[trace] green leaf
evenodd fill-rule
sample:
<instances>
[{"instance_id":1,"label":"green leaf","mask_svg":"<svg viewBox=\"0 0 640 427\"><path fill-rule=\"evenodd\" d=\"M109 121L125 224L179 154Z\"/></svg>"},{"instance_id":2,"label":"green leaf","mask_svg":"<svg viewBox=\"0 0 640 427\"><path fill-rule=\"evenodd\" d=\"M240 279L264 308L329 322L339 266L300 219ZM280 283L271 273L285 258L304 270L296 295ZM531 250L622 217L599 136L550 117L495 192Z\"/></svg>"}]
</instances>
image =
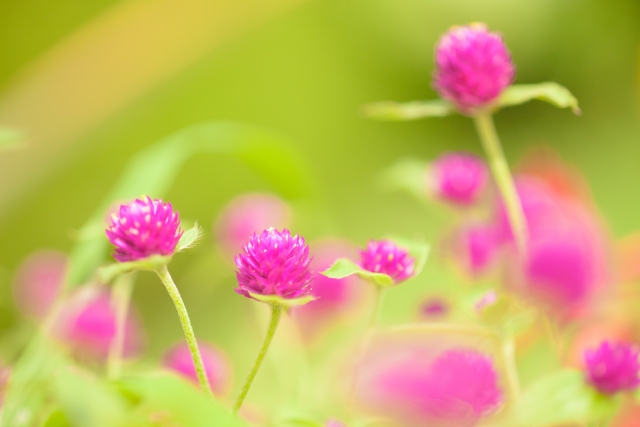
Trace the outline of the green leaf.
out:
<instances>
[{"instance_id":1,"label":"green leaf","mask_svg":"<svg viewBox=\"0 0 640 427\"><path fill-rule=\"evenodd\" d=\"M554 82L543 82L545 83L531 84L511 85L503 92L499 100L499 106L503 107L519 105L535 99L549 103L560 108L571 108L576 115L582 114L577 100L568 89Z\"/></svg>"},{"instance_id":2,"label":"green leaf","mask_svg":"<svg viewBox=\"0 0 640 427\"><path fill-rule=\"evenodd\" d=\"M346 258L340 258L334 262L334 264L320 274L330 278L340 279L356 274L364 279L372 282L377 285L385 287L394 285L393 279L388 275L380 273L374 273L363 269L352 261Z\"/></svg>"},{"instance_id":3,"label":"green leaf","mask_svg":"<svg viewBox=\"0 0 640 427\"><path fill-rule=\"evenodd\" d=\"M8 128L4 127L0 127L0 149L5 149L22 148L24 144L26 137L26 132L18 129Z\"/></svg>"},{"instance_id":4,"label":"green leaf","mask_svg":"<svg viewBox=\"0 0 640 427\"><path fill-rule=\"evenodd\" d=\"M107 251L108 244L104 234L104 215L112 204L128 201L142 195L149 195L153 197L163 197L172 185L184 163L192 156L198 153L208 152L234 157L244 162L263 176L280 193L286 197L297 198L308 194L313 185L303 161L292 150L292 146L273 133L256 127L237 123L211 122L192 126L167 137L139 153L130 160L119 180L77 234L82 237L71 250L68 285L77 286L87 279L101 263Z\"/></svg>"},{"instance_id":5,"label":"green leaf","mask_svg":"<svg viewBox=\"0 0 640 427\"><path fill-rule=\"evenodd\" d=\"M277 305L285 307L301 306L315 299L315 297L311 296L307 296L298 298L288 299L284 298L274 295L263 295L249 292L250 296L255 299L259 301L274 305Z\"/></svg>"},{"instance_id":6,"label":"green leaf","mask_svg":"<svg viewBox=\"0 0 640 427\"><path fill-rule=\"evenodd\" d=\"M99 280L103 283L109 283L122 274L128 273L139 270L154 271L160 267L168 264L172 257L157 255L135 261L127 262L118 262L99 268L97 274Z\"/></svg>"},{"instance_id":7,"label":"green leaf","mask_svg":"<svg viewBox=\"0 0 640 427\"><path fill-rule=\"evenodd\" d=\"M73 366L66 366L57 370L53 383L54 395L61 407L70 425L74 427L94 426L99 427L116 427L122 425L129 408L128 402L119 394L118 390L102 380L85 371Z\"/></svg>"},{"instance_id":8,"label":"green leaf","mask_svg":"<svg viewBox=\"0 0 640 427\"><path fill-rule=\"evenodd\" d=\"M367 104L362 107L362 112L364 116L373 119L387 121L406 121L419 119L427 117L442 117L456 113L456 109L447 101L439 99L423 101L415 101L404 103L400 103L392 101L386 101Z\"/></svg>"},{"instance_id":9,"label":"green leaf","mask_svg":"<svg viewBox=\"0 0 640 427\"><path fill-rule=\"evenodd\" d=\"M613 397L602 395L587 385L581 372L567 369L542 378L528 389L522 397L514 411L517 425L533 427L570 424L574 423L579 424L602 422L611 418L619 408L621 401L619 397Z\"/></svg>"},{"instance_id":10,"label":"green leaf","mask_svg":"<svg viewBox=\"0 0 640 427\"><path fill-rule=\"evenodd\" d=\"M244 421L230 413L229 409L224 407L217 401L209 397L188 382L173 375L158 375L153 377L133 378L120 382L119 386L125 394L138 396L140 400L136 411L137 415L145 414L147 419L151 416L161 416L169 419L167 425L177 425L184 427L218 426L223 427L248 427Z\"/></svg>"},{"instance_id":11,"label":"green leaf","mask_svg":"<svg viewBox=\"0 0 640 427\"><path fill-rule=\"evenodd\" d=\"M194 245L197 240L202 236L202 230L197 223L193 227L185 231L181 237L176 247L176 252L181 251L190 247Z\"/></svg>"}]
</instances>

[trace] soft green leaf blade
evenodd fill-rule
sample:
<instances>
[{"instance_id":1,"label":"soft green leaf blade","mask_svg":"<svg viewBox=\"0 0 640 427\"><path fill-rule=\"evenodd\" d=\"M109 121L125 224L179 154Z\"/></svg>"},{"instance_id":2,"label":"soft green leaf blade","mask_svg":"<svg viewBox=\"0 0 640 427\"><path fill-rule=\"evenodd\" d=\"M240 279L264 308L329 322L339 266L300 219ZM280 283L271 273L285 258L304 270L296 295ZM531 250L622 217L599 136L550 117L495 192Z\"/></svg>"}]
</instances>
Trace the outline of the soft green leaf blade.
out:
<instances>
[{"instance_id":1,"label":"soft green leaf blade","mask_svg":"<svg viewBox=\"0 0 640 427\"><path fill-rule=\"evenodd\" d=\"M389 101L378 102L366 104L362 107L362 114L367 117L372 119L386 121L406 121L415 120L428 117L444 117L456 113L456 109L447 101L439 99L434 100L420 101L415 101L404 103Z\"/></svg>"},{"instance_id":2,"label":"soft green leaf blade","mask_svg":"<svg viewBox=\"0 0 640 427\"><path fill-rule=\"evenodd\" d=\"M171 259L171 257L165 256L152 256L140 260L128 262L118 262L99 268L97 274L98 278L101 283L109 283L119 276L123 274L140 270L153 271L164 265L167 265Z\"/></svg>"},{"instance_id":3,"label":"soft green leaf blade","mask_svg":"<svg viewBox=\"0 0 640 427\"><path fill-rule=\"evenodd\" d=\"M193 227L185 231L181 237L176 247L176 252L181 251L190 247L194 245L198 239L202 236L202 229L196 223Z\"/></svg>"},{"instance_id":4,"label":"soft green leaf blade","mask_svg":"<svg viewBox=\"0 0 640 427\"><path fill-rule=\"evenodd\" d=\"M369 271L363 269L352 261L346 258L341 258L333 262L335 263L326 270L321 273L327 277L338 279L350 276L355 274L369 281L371 281L380 286L391 286L395 283L392 278L386 274L369 272Z\"/></svg>"},{"instance_id":5,"label":"soft green leaf blade","mask_svg":"<svg viewBox=\"0 0 640 427\"><path fill-rule=\"evenodd\" d=\"M27 135L25 131L18 129L11 128L5 127L0 127L0 150L9 149L20 148L24 145Z\"/></svg>"},{"instance_id":6,"label":"soft green leaf blade","mask_svg":"<svg viewBox=\"0 0 640 427\"><path fill-rule=\"evenodd\" d=\"M514 414L516 418L517 425L534 427L541 426L560 425L574 423L578 424L600 422L610 419L616 412L620 404L620 398L601 395L587 385L581 372L565 369L554 373L541 379L530 387L525 393L515 409Z\"/></svg>"},{"instance_id":7,"label":"soft green leaf blade","mask_svg":"<svg viewBox=\"0 0 640 427\"><path fill-rule=\"evenodd\" d=\"M519 105L535 99L546 102L560 108L571 108L574 113L579 115L582 112L578 106L578 101L572 93L565 87L553 82L543 82L545 83L532 84L511 85L504 91L499 100L499 106L503 107Z\"/></svg>"},{"instance_id":8,"label":"soft green leaf blade","mask_svg":"<svg viewBox=\"0 0 640 427\"><path fill-rule=\"evenodd\" d=\"M230 427L245 427L249 426L242 420L231 414L228 408L224 407L217 401L210 398L191 384L173 375L159 375L150 377L126 379L118 384L124 393L137 396L139 399L137 413L153 414L168 413L169 419L176 425L183 427L219 426Z\"/></svg>"},{"instance_id":9,"label":"soft green leaf blade","mask_svg":"<svg viewBox=\"0 0 640 427\"><path fill-rule=\"evenodd\" d=\"M78 233L83 238L77 242L71 252L68 282L70 286L76 286L84 281L101 263L108 246L104 233L104 216L110 206L145 195L162 198L175 180L184 162L196 153L209 152L236 157L246 163L264 176L280 194L292 198L304 196L311 191L312 181L302 160L292 151L292 147L275 134L260 128L243 124L220 122L211 122L192 126L167 137L139 153L130 160L119 180Z\"/></svg>"}]
</instances>

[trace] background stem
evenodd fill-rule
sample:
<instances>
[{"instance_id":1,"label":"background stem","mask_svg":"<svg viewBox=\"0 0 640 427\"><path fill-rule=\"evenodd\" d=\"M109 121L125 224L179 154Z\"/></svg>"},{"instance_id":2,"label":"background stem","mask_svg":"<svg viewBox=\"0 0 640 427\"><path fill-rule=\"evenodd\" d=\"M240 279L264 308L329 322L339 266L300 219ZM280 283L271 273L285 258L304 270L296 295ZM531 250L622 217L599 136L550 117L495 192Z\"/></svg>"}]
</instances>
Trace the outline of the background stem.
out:
<instances>
[{"instance_id":1,"label":"background stem","mask_svg":"<svg viewBox=\"0 0 640 427\"><path fill-rule=\"evenodd\" d=\"M115 310L116 334L109 349L107 364L107 375L110 380L118 380L121 374L125 340L127 317L129 310L131 296L135 279L135 273L129 274L124 274L118 277L113 285L111 298L112 304Z\"/></svg>"},{"instance_id":2,"label":"background stem","mask_svg":"<svg viewBox=\"0 0 640 427\"><path fill-rule=\"evenodd\" d=\"M507 163L496 131L491 113L479 113L473 117L475 126L481 141L496 183L504 201L509 222L514 235L515 242L521 254L525 254L527 235L527 226L521 203L518 196L512 176Z\"/></svg>"},{"instance_id":3,"label":"background stem","mask_svg":"<svg viewBox=\"0 0 640 427\"><path fill-rule=\"evenodd\" d=\"M187 310L178 290L169 273L166 264L155 271L168 291L169 295L173 301L181 323L183 330L192 358L200 386L205 393L213 396L203 363L202 359L188 314Z\"/></svg>"},{"instance_id":4,"label":"background stem","mask_svg":"<svg viewBox=\"0 0 640 427\"><path fill-rule=\"evenodd\" d=\"M239 410L247 394L258 371L266 354L276 330L282 313L283 307L278 305L271 305L271 318L267 334L265 338L258 354L233 407L232 411L235 415Z\"/></svg>"}]
</instances>

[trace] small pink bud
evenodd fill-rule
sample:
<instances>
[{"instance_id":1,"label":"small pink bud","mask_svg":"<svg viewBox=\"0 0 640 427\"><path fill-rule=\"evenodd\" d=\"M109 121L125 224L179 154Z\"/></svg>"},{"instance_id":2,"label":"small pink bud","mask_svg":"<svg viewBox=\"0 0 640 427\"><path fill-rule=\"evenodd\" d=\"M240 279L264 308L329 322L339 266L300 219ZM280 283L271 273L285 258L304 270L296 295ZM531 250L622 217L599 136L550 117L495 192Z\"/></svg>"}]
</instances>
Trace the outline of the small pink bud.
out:
<instances>
[{"instance_id":1,"label":"small pink bud","mask_svg":"<svg viewBox=\"0 0 640 427\"><path fill-rule=\"evenodd\" d=\"M294 299L311 295L311 283L314 277L310 269L311 257L309 257L309 248L305 243L305 239L297 235L292 236L287 229L280 231L270 228L259 234L253 234L243 248L243 252L235 257L238 286L235 291L240 294L252 299L251 293L263 296L273 296L284 299Z\"/></svg>"},{"instance_id":2,"label":"small pink bud","mask_svg":"<svg viewBox=\"0 0 640 427\"><path fill-rule=\"evenodd\" d=\"M448 303L444 299L436 297L432 297L425 301L420 307L420 314L424 317L429 318L433 318L445 316L449 312L450 308Z\"/></svg>"},{"instance_id":3,"label":"small pink bud","mask_svg":"<svg viewBox=\"0 0 640 427\"><path fill-rule=\"evenodd\" d=\"M436 69L433 82L434 87L441 97L452 102L463 113L472 115L475 110L488 106L499 97L503 90L513 82L515 75L515 66L507 49L502 39L498 34L489 32L485 24L472 24L464 27L454 27L441 37L436 47Z\"/></svg>"},{"instance_id":4,"label":"small pink bud","mask_svg":"<svg viewBox=\"0 0 640 427\"><path fill-rule=\"evenodd\" d=\"M233 199L220 213L214 226L216 239L224 253L235 254L244 244L248 236L271 227L279 229L289 226L291 215L290 208L286 202L274 195L254 193L239 196Z\"/></svg>"},{"instance_id":5,"label":"small pink bud","mask_svg":"<svg viewBox=\"0 0 640 427\"><path fill-rule=\"evenodd\" d=\"M637 389L640 384L640 363L638 359L640 351L637 346L628 343L620 342L612 342L604 341L597 349L585 351L584 356L586 367L586 381L601 393L610 395L624 391L633 391Z\"/></svg>"},{"instance_id":6,"label":"small pink bud","mask_svg":"<svg viewBox=\"0 0 640 427\"><path fill-rule=\"evenodd\" d=\"M172 205L159 199L152 199L147 196L142 199L137 199L127 204L121 205L117 213L111 214L111 224L106 231L107 238L116 247L113 256L117 261L123 262L139 260L153 255L172 256L182 235L180 228L180 221L178 212L173 210Z\"/></svg>"},{"instance_id":7,"label":"small pink bud","mask_svg":"<svg viewBox=\"0 0 640 427\"><path fill-rule=\"evenodd\" d=\"M205 369L212 391L218 396L223 395L228 391L230 383L230 369L228 361L225 355L219 350L210 344L199 341L198 345ZM184 341L175 345L166 352L163 359L163 365L167 368L179 374L197 385L198 379L189 348L186 342Z\"/></svg>"},{"instance_id":8,"label":"small pink bud","mask_svg":"<svg viewBox=\"0 0 640 427\"><path fill-rule=\"evenodd\" d=\"M433 162L428 170L427 185L436 198L461 206L468 206L477 202L487 187L488 177L487 167L483 160L472 154L461 152L443 154Z\"/></svg>"},{"instance_id":9,"label":"small pink bud","mask_svg":"<svg viewBox=\"0 0 640 427\"><path fill-rule=\"evenodd\" d=\"M406 250L400 248L393 242L389 240L370 240L365 249L360 251L360 266L365 270L376 273L382 273L391 277L396 285L413 276L415 271L415 261Z\"/></svg>"},{"instance_id":10,"label":"small pink bud","mask_svg":"<svg viewBox=\"0 0 640 427\"><path fill-rule=\"evenodd\" d=\"M476 311L482 311L484 308L492 305L497 301L498 297L497 293L493 290L491 290L486 293L476 302L475 307Z\"/></svg>"},{"instance_id":11,"label":"small pink bud","mask_svg":"<svg viewBox=\"0 0 640 427\"><path fill-rule=\"evenodd\" d=\"M40 319L46 315L57 296L62 286L67 267L67 256L60 252L47 250L33 253L19 266L14 282L14 295L16 304L22 313L33 318Z\"/></svg>"}]
</instances>

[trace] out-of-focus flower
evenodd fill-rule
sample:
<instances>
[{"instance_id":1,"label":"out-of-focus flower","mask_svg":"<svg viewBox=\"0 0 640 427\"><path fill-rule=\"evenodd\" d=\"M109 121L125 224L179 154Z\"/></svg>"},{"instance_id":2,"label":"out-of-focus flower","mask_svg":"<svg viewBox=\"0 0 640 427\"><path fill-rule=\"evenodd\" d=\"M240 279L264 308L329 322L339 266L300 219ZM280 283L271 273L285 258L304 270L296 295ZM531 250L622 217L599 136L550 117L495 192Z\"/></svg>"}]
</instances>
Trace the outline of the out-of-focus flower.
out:
<instances>
[{"instance_id":1,"label":"out-of-focus flower","mask_svg":"<svg viewBox=\"0 0 640 427\"><path fill-rule=\"evenodd\" d=\"M605 341L597 349L585 351L584 357L586 366L586 381L601 393L610 395L624 391L632 391L638 388L640 384L640 363L638 359L640 351L635 345L623 342L611 342Z\"/></svg>"},{"instance_id":2,"label":"out-of-focus flower","mask_svg":"<svg viewBox=\"0 0 640 427\"><path fill-rule=\"evenodd\" d=\"M105 232L109 240L116 248L113 257L120 262L134 261L154 255L168 256L172 255L182 234L178 212L174 210L170 203L165 203L158 199L152 199L147 196L142 199L137 199L127 204L121 205L117 213L111 215L111 224Z\"/></svg>"},{"instance_id":3,"label":"out-of-focus flower","mask_svg":"<svg viewBox=\"0 0 640 427\"><path fill-rule=\"evenodd\" d=\"M452 233L445 243L445 246L450 250L453 257L461 266L464 270L473 276L479 275L485 272L495 263L498 258L501 246L501 242L497 227L492 223L468 223L462 225Z\"/></svg>"},{"instance_id":4,"label":"out-of-focus flower","mask_svg":"<svg viewBox=\"0 0 640 427\"><path fill-rule=\"evenodd\" d=\"M491 290L487 292L475 303L474 308L478 311L482 311L484 308L489 306L493 304L497 301L498 297L497 293L493 290Z\"/></svg>"},{"instance_id":5,"label":"out-of-focus flower","mask_svg":"<svg viewBox=\"0 0 640 427\"><path fill-rule=\"evenodd\" d=\"M291 210L286 202L272 194L250 193L236 197L222 210L217 219L214 226L216 240L225 254L235 254L244 244L248 236L269 228L281 229L289 226L291 221Z\"/></svg>"},{"instance_id":6,"label":"out-of-focus flower","mask_svg":"<svg viewBox=\"0 0 640 427\"><path fill-rule=\"evenodd\" d=\"M415 259L409 255L407 251L399 247L393 242L389 240L370 240L365 249L360 251L360 266L365 270L376 273L382 273L391 277L396 285L401 283L414 275L415 267Z\"/></svg>"},{"instance_id":7,"label":"out-of-focus flower","mask_svg":"<svg viewBox=\"0 0 640 427\"><path fill-rule=\"evenodd\" d=\"M442 155L433 162L427 170L427 185L432 194L437 198L461 206L468 206L478 202L486 188L488 180L488 170L483 160L473 154L461 152L454 152Z\"/></svg>"},{"instance_id":8,"label":"out-of-focus flower","mask_svg":"<svg viewBox=\"0 0 640 427\"><path fill-rule=\"evenodd\" d=\"M323 275L318 275L313 282L311 293L316 299L302 306L296 307L292 310L293 317L298 321L305 332L304 337L313 336L315 331L321 329L331 322L336 320L342 315L350 311L357 299L356 297L364 291L362 280L355 276L350 276L340 279L329 278ZM322 271L328 268L339 258L344 257L350 258L357 252L348 242L340 240L324 240L313 244L314 254L311 264L313 271Z\"/></svg>"},{"instance_id":9,"label":"out-of-focus flower","mask_svg":"<svg viewBox=\"0 0 640 427\"><path fill-rule=\"evenodd\" d=\"M452 102L462 112L466 114L472 114L474 110L490 105L515 78L515 66L507 49L502 39L498 34L489 32L485 24L472 24L464 27L454 27L441 37L436 47L436 70L434 75L433 86L441 97Z\"/></svg>"},{"instance_id":10,"label":"out-of-focus flower","mask_svg":"<svg viewBox=\"0 0 640 427\"><path fill-rule=\"evenodd\" d=\"M67 258L65 254L55 251L46 250L33 253L26 259L22 263L19 267L14 280L14 295L17 306L23 314L40 320L46 315L58 294L62 286L67 266Z\"/></svg>"},{"instance_id":11,"label":"out-of-focus flower","mask_svg":"<svg viewBox=\"0 0 640 427\"><path fill-rule=\"evenodd\" d=\"M346 425L339 421L334 419L332 419L325 422L325 427L346 427Z\"/></svg>"},{"instance_id":12,"label":"out-of-focus flower","mask_svg":"<svg viewBox=\"0 0 640 427\"><path fill-rule=\"evenodd\" d=\"M463 426L474 425L497 410L503 401L498 375L491 358L477 351L464 348L453 348L441 352L434 357L417 353L410 357L383 364L361 390L366 402L377 414L390 417L408 425Z\"/></svg>"},{"instance_id":13,"label":"out-of-focus flower","mask_svg":"<svg viewBox=\"0 0 640 427\"><path fill-rule=\"evenodd\" d=\"M74 353L82 357L97 360L105 360L108 355L112 343L116 336L116 317L115 310L111 303L110 292L104 288L86 287L78 291L65 301L61 310L61 314L57 328L57 334L61 340L71 347ZM127 317L125 326L124 347L124 356L129 357L134 357L140 352L143 342L142 329L136 317L130 312Z\"/></svg>"},{"instance_id":14,"label":"out-of-focus flower","mask_svg":"<svg viewBox=\"0 0 640 427\"><path fill-rule=\"evenodd\" d=\"M310 269L310 264L312 259L309 255L309 248L305 243L305 239L297 235L292 236L288 230L279 231L270 227L259 234L253 234L244 247L243 252L235 257L235 261L237 268L236 274L238 282L236 292L249 298L256 296L274 296L285 300L301 298L311 295L311 283L314 277Z\"/></svg>"},{"instance_id":15,"label":"out-of-focus flower","mask_svg":"<svg viewBox=\"0 0 640 427\"><path fill-rule=\"evenodd\" d=\"M213 393L220 396L225 394L229 387L230 383L230 368L226 356L219 350L210 344L199 341L198 346L203 362L206 373ZM197 385L198 379L191 354L186 341L182 341L171 348L166 352L163 358L163 366L179 374Z\"/></svg>"},{"instance_id":16,"label":"out-of-focus flower","mask_svg":"<svg viewBox=\"0 0 640 427\"><path fill-rule=\"evenodd\" d=\"M433 318L445 316L449 311L450 308L448 303L444 299L437 297L432 297L423 302L420 307L420 316L428 318Z\"/></svg>"}]
</instances>

